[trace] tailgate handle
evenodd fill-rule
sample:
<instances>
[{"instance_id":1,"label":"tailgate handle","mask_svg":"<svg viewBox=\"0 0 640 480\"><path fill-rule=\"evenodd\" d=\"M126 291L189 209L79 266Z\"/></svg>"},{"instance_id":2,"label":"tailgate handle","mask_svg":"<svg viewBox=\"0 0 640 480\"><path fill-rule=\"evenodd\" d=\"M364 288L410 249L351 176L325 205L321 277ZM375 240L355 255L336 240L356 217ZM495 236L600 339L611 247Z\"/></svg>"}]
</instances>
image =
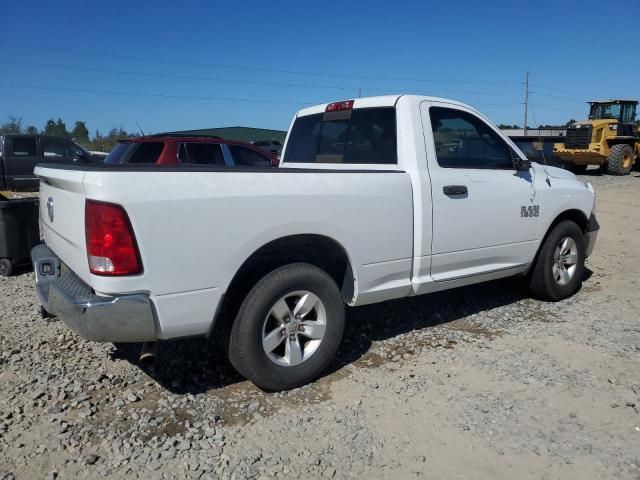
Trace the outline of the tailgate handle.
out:
<instances>
[{"instance_id":1,"label":"tailgate handle","mask_svg":"<svg viewBox=\"0 0 640 480\"><path fill-rule=\"evenodd\" d=\"M466 195L468 194L468 190L466 186L462 185L449 185L443 187L443 193L448 196L461 195Z\"/></svg>"}]
</instances>

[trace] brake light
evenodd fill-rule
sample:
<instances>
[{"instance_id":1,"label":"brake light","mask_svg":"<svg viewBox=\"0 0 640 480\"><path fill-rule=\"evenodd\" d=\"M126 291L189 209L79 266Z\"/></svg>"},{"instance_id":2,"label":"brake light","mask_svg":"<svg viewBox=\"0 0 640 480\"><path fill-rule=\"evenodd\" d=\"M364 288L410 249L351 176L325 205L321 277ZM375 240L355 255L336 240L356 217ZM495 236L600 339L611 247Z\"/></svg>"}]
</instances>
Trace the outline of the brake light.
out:
<instances>
[{"instance_id":1,"label":"brake light","mask_svg":"<svg viewBox=\"0 0 640 480\"><path fill-rule=\"evenodd\" d=\"M134 275L142 272L142 266L134 234L127 214L121 206L87 199L85 206L85 218L86 240L89 268L92 274L104 276L115 276Z\"/></svg>"},{"instance_id":2,"label":"brake light","mask_svg":"<svg viewBox=\"0 0 640 480\"><path fill-rule=\"evenodd\" d=\"M343 101L335 102L328 104L326 108L326 112L341 111L346 110L350 110L353 108L354 100L346 100L348 101Z\"/></svg>"}]
</instances>

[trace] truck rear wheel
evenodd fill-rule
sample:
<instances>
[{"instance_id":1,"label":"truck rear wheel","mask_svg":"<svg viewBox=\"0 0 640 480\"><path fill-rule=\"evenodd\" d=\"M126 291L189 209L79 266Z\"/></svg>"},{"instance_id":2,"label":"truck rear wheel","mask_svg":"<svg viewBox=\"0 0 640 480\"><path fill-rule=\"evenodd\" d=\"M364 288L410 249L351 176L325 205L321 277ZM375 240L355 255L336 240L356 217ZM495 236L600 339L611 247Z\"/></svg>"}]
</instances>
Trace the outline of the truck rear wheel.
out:
<instances>
[{"instance_id":1,"label":"truck rear wheel","mask_svg":"<svg viewBox=\"0 0 640 480\"><path fill-rule=\"evenodd\" d=\"M610 154L607 159L607 172L611 175L624 175L629 174L634 162L634 152L630 145L623 144L619 144L611 147Z\"/></svg>"},{"instance_id":2,"label":"truck rear wheel","mask_svg":"<svg viewBox=\"0 0 640 480\"><path fill-rule=\"evenodd\" d=\"M568 219L557 224L551 231L543 242L530 275L529 287L533 296L542 300L557 301L567 298L576 293L581 284L584 270L585 255L585 245L584 234L577 224Z\"/></svg>"},{"instance_id":3,"label":"truck rear wheel","mask_svg":"<svg viewBox=\"0 0 640 480\"><path fill-rule=\"evenodd\" d=\"M256 284L243 301L231 330L229 345L229 360L239 373L264 390L273 391L285 390L298 387L315 380L329 364L334 357L342 338L344 326L344 305L338 286L326 272L314 266L303 263L295 263L278 268L265 276Z\"/></svg>"}]
</instances>

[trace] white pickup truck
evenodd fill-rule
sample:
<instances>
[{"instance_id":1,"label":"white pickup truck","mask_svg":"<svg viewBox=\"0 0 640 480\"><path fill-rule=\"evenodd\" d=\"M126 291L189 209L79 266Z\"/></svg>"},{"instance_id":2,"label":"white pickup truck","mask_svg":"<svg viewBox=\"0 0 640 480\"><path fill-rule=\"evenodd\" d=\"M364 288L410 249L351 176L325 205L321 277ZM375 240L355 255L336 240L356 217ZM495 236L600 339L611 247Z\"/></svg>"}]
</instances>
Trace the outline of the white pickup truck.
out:
<instances>
[{"instance_id":1,"label":"white pickup truck","mask_svg":"<svg viewBox=\"0 0 640 480\"><path fill-rule=\"evenodd\" d=\"M591 254L599 227L594 215L595 197L592 187L565 170L530 163L512 142L478 111L455 101L429 97L403 95L355 99L305 108L295 115L286 140L281 168L269 169L197 165L39 165L35 171L40 179L41 213L45 242L32 252L38 294L46 311L62 318L75 331L89 340L116 342L146 342L196 336L217 337L228 351L230 361L241 374L266 390L279 390L303 385L320 375L335 355L343 333L345 305L354 306L457 287L509 276L523 276L534 296L556 302L575 293L581 285L585 259Z\"/></svg>"}]
</instances>

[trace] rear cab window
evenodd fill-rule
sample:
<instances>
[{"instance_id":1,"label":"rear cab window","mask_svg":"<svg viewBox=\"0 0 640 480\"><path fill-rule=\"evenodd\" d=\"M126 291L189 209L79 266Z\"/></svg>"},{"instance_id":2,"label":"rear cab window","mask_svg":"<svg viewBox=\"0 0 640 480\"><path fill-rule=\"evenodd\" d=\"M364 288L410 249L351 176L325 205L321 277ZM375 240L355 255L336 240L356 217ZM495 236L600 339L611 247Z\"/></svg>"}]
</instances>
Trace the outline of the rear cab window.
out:
<instances>
[{"instance_id":1,"label":"rear cab window","mask_svg":"<svg viewBox=\"0 0 640 480\"><path fill-rule=\"evenodd\" d=\"M12 148L11 155L15 157L36 157L36 139L33 137L13 137L12 142Z\"/></svg>"},{"instance_id":2,"label":"rear cab window","mask_svg":"<svg viewBox=\"0 0 640 480\"><path fill-rule=\"evenodd\" d=\"M313 114L299 117L295 120L290 133L284 157L284 163L331 163L354 164L397 164L396 111L394 107L372 107Z\"/></svg>"}]
</instances>

